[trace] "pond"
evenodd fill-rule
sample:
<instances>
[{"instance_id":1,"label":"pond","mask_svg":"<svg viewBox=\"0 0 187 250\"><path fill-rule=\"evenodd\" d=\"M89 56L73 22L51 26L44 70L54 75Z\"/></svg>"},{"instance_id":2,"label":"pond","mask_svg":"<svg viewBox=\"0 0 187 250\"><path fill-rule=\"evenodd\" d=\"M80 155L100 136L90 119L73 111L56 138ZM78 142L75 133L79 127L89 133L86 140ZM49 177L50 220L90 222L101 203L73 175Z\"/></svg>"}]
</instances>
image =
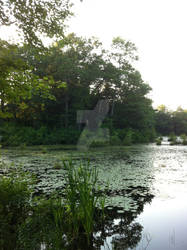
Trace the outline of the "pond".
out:
<instances>
[{"instance_id":1,"label":"pond","mask_svg":"<svg viewBox=\"0 0 187 250\"><path fill-rule=\"evenodd\" d=\"M2 154L3 160L9 162L13 161L17 165L22 164L25 169L31 171L36 174L38 180L34 190L36 196L42 194L47 197L55 191L60 195L63 195L63 189L65 185L64 174L64 170L61 166L61 160L70 157L76 162L85 161L89 159L92 166L97 168L99 172L99 180L98 184L102 192L106 194L106 215L105 225L98 225L97 231L94 234L94 249L133 249L142 250L146 249L155 250L167 250L171 249L182 250L187 250L187 239L186 235L187 229L187 146L170 146L166 143L160 146L154 144L144 145L135 145L127 147L114 147L90 149L87 153L78 151L74 147L50 146L45 151L41 148L37 147L27 147L23 149L10 149L2 150Z\"/></svg>"}]
</instances>

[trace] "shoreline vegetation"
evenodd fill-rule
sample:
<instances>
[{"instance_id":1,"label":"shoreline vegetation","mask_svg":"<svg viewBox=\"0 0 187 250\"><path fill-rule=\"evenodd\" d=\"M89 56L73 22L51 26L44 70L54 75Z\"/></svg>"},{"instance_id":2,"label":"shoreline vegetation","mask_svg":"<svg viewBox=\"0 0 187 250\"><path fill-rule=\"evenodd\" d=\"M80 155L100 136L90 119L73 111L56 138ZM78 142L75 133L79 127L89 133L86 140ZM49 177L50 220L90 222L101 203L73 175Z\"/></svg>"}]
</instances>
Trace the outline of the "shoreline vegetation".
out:
<instances>
[{"instance_id":1,"label":"shoreline vegetation","mask_svg":"<svg viewBox=\"0 0 187 250\"><path fill-rule=\"evenodd\" d=\"M3 147L12 146L20 146L45 145L76 145L79 143L83 145L87 143L92 147L115 145L130 145L136 143L144 143L155 142L156 134L154 129L150 130L146 130L142 132L134 129L120 129L112 130L110 134L106 136L101 133L94 131L86 129L81 131L75 128L71 128L67 129L63 128L54 129L50 129L45 126L40 127L39 129L35 129L31 127L26 127L10 124L5 122L0 128L1 140L1 144ZM81 142L78 141L81 135Z\"/></svg>"},{"instance_id":2,"label":"shoreline vegetation","mask_svg":"<svg viewBox=\"0 0 187 250\"><path fill-rule=\"evenodd\" d=\"M4 171L4 175L0 175L0 245L1 250L24 249L41 249L42 242L46 249L75 249L77 241L83 240L84 247L89 247L92 240L96 217L101 224L105 216L104 207L105 209L105 197L98 194L100 189L96 185L98 178L98 174L97 169L89 166L89 162L77 166L71 159L61 160L65 170L66 187L65 188L65 196L61 198L57 197L55 193L50 195L48 198L34 197L32 187L36 181L36 177L32 176L21 168L12 167L7 171L8 165L1 161L1 172Z\"/></svg>"},{"instance_id":3,"label":"shoreline vegetation","mask_svg":"<svg viewBox=\"0 0 187 250\"><path fill-rule=\"evenodd\" d=\"M166 135L158 135L154 129L151 131L145 131L141 132L137 130L131 129L119 129L113 130L110 134L106 136L101 133L99 134L95 131L91 131L87 129L80 131L80 130L71 128L69 129L60 128L51 130L44 126L40 127L39 129L35 129L31 127L26 127L10 124L6 122L0 127L0 131L1 137L0 139L1 147L5 148L10 147L18 147L22 150L28 146L41 146L41 148L47 146L55 146L63 148L70 147L76 149L78 145L83 146L87 144L89 145L89 148L101 147L114 146L129 146L134 144L149 143L156 143L156 145L162 145L163 137L167 138L167 141L170 142L170 145L187 145L187 135L184 133L180 135L177 135L173 133ZM82 134L81 143L79 139Z\"/></svg>"},{"instance_id":4,"label":"shoreline vegetation","mask_svg":"<svg viewBox=\"0 0 187 250\"><path fill-rule=\"evenodd\" d=\"M24 154L24 150L20 149L19 152L14 148L9 153L10 158L12 163L8 163L2 154L0 165L0 247L2 250L23 249L51 249L55 250L66 249L73 249L77 250L77 246L81 249L96 249L105 243L106 237L111 235L111 232L118 234L123 233L125 244L134 247L141 238L142 225L133 222L137 215L142 212L144 203L151 201L153 197L146 186L142 187L138 184L137 195L134 191L134 188L128 189L128 193L132 192L133 200L129 202L129 198L125 197L126 189L122 189L117 185L113 191L108 181L106 184L101 176L98 184L98 171L100 171L100 166L95 161L98 156L99 163L102 158L99 152L97 157L90 153L92 164L85 158L77 151L72 160L65 156L57 162L55 158L47 167L47 162L53 159L51 150L46 150L44 153L30 150L30 156ZM49 192L52 188L49 180L45 180L44 186L48 186L48 193L36 193L42 181L40 175L44 179L45 174L51 175L55 178L54 183L58 180L60 189ZM123 195L125 206L112 206L109 201L117 194ZM121 155L121 159L129 160L128 152L116 150L117 155ZM22 161L26 155L32 167L27 163ZM121 222L118 226L112 221L119 218ZM58 154L62 156L62 152L57 145ZM129 240L128 235L132 235L134 240ZM105 153L103 159L107 159ZM62 179L65 185L59 181ZM117 238L115 244L119 244ZM41 164L44 159L43 168ZM131 204L134 200L135 205ZM19 162L19 153L21 157ZM142 169L140 175L142 178Z\"/></svg>"}]
</instances>

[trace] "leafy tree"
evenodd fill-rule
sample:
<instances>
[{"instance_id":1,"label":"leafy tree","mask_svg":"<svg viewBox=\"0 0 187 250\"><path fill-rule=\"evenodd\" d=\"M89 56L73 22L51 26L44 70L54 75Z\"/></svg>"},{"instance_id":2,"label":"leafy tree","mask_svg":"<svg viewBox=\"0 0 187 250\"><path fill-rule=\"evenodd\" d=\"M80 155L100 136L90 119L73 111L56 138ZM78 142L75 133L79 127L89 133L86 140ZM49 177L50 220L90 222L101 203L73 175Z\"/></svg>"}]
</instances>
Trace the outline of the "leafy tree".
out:
<instances>
[{"instance_id":1,"label":"leafy tree","mask_svg":"<svg viewBox=\"0 0 187 250\"><path fill-rule=\"evenodd\" d=\"M33 74L28 64L24 62L19 53L18 46L10 44L7 42L0 40L0 117L12 117L16 118L17 109L26 109L27 105L24 100L29 100L33 96L39 95L45 98L54 98L50 92L50 87L54 82L52 78L51 79L45 78L47 77L39 78L37 75Z\"/></svg>"},{"instance_id":2,"label":"leafy tree","mask_svg":"<svg viewBox=\"0 0 187 250\"><path fill-rule=\"evenodd\" d=\"M9 68L7 65L7 74L1 78L10 88L4 92L11 93L4 101L6 109L13 115L15 119L25 125L40 126L44 124L53 127L66 127L64 128L76 127L76 114L77 110L92 110L100 99L107 99L110 104L110 111L104 125L115 129L131 129L150 134L146 131L152 131L154 124L152 102L146 96L152 88L143 81L139 72L132 67L133 60L137 60L136 49L133 43L124 40L118 37L113 40L111 51L104 50L101 43L96 38L85 39L74 34L70 34L55 43L43 52L34 47L27 44L21 47L16 48L16 55L23 66ZM11 54L9 48L6 50Z\"/></svg>"},{"instance_id":3,"label":"leafy tree","mask_svg":"<svg viewBox=\"0 0 187 250\"><path fill-rule=\"evenodd\" d=\"M93 107L92 102L95 106L94 97L95 96L90 94L93 83L101 78L102 71L100 69L101 64L105 62L104 61L101 55L94 52L99 48L100 44L96 39L85 39L77 37L73 34L69 34L69 35L49 48L48 52L38 57L35 56L35 52L32 48L28 53L28 49L25 54L25 60L33 66L34 71L32 71L40 77L47 76L54 78L55 83L52 88L52 93L55 97L57 101L51 102L52 101L47 102L47 120L52 119L53 124L60 124L66 127L76 123L76 110ZM67 86L64 89L63 86Z\"/></svg>"},{"instance_id":4,"label":"leafy tree","mask_svg":"<svg viewBox=\"0 0 187 250\"><path fill-rule=\"evenodd\" d=\"M173 112L173 122L174 132L176 135L187 134L187 110L184 110L180 107L179 106L175 112Z\"/></svg>"},{"instance_id":5,"label":"leafy tree","mask_svg":"<svg viewBox=\"0 0 187 250\"><path fill-rule=\"evenodd\" d=\"M53 78L56 83L52 88L52 92L57 101L47 101L46 106L47 119L52 119L52 123L57 123L67 127L76 123L76 111L80 109L93 109L99 99L109 99L111 106L111 112L116 128L133 127L138 129L142 129L153 126L153 112L150 100L146 98L146 95L151 89L149 85L143 82L140 73L131 66L131 61L137 59L135 45L120 38L113 39L112 51L107 51L102 48L102 44L97 39L84 39L73 34L69 35L49 48L48 53L38 55L33 49L22 51L28 64L31 64L34 70L33 72L40 77L48 76ZM67 88L60 88L65 83Z\"/></svg>"},{"instance_id":6,"label":"leafy tree","mask_svg":"<svg viewBox=\"0 0 187 250\"><path fill-rule=\"evenodd\" d=\"M173 133L175 135L187 134L187 110L184 110L180 107L178 107L176 111L169 111L165 105L160 105L157 109L155 113L156 127L157 132L158 132L163 135L168 135Z\"/></svg>"},{"instance_id":7,"label":"leafy tree","mask_svg":"<svg viewBox=\"0 0 187 250\"><path fill-rule=\"evenodd\" d=\"M155 112L155 127L157 132L162 135L168 135L172 133L173 131L173 121L172 114L167 108L165 105L160 105Z\"/></svg>"},{"instance_id":8,"label":"leafy tree","mask_svg":"<svg viewBox=\"0 0 187 250\"><path fill-rule=\"evenodd\" d=\"M70 4L69 0L24 0L26 1L18 0L0 0L0 24L7 26L14 24L17 28L19 32L23 35L25 42L35 46L42 46L41 35L44 35L50 38L55 37L57 38L63 36L64 33L65 21L72 13L70 11L71 4Z\"/></svg>"}]
</instances>

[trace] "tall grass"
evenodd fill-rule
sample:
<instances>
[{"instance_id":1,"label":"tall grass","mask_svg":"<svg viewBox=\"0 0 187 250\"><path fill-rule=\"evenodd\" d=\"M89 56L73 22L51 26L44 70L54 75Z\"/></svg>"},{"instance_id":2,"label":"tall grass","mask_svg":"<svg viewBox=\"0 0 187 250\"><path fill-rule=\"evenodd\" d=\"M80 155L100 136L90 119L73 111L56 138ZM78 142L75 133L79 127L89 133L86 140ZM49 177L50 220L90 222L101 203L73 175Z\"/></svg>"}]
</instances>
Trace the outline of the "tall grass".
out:
<instances>
[{"instance_id":1,"label":"tall grass","mask_svg":"<svg viewBox=\"0 0 187 250\"><path fill-rule=\"evenodd\" d=\"M41 244L45 245L46 249L60 250L61 249L82 249L83 245L85 249L91 249L93 242L93 233L96 229L96 225L99 215L99 220L100 222L105 214L97 212L99 207L104 213L105 199L97 195L99 192L97 184L98 178L98 172L96 168L90 166L89 162L82 164L76 164L71 160L63 160L63 166L66 171L65 178L66 179L65 196L63 197L54 198L51 196L48 200L39 198L32 209L32 215L27 218L21 227L19 237L20 249L38 249Z\"/></svg>"},{"instance_id":2,"label":"tall grass","mask_svg":"<svg viewBox=\"0 0 187 250\"><path fill-rule=\"evenodd\" d=\"M70 224L70 230L76 238L80 232L85 232L89 244L91 234L93 232L94 222L94 216L96 208L97 203L102 204L104 200L96 195L98 175L98 172L95 167L90 167L89 161L84 167L81 163L79 166L74 165L71 160L68 161L63 161L64 167L67 171L66 182L67 182L66 195L66 205L68 216L71 222Z\"/></svg>"},{"instance_id":3,"label":"tall grass","mask_svg":"<svg viewBox=\"0 0 187 250\"><path fill-rule=\"evenodd\" d=\"M98 177L98 172L96 168L90 166L89 162L77 165L71 160L64 160L63 165L66 170L65 179L66 179L65 196L64 198L59 197L55 198L51 196L47 201L45 198L33 199L30 186L35 180L28 174L23 172L21 168L11 167L5 176L0 176L0 249L4 250L41 249L41 244L45 245L47 249L59 250L62 249L76 249L77 244L86 245L88 250L92 244L93 234L95 228L97 213L97 208L101 208L104 212L105 202L104 198L98 196L98 189L97 185Z\"/></svg>"}]
</instances>

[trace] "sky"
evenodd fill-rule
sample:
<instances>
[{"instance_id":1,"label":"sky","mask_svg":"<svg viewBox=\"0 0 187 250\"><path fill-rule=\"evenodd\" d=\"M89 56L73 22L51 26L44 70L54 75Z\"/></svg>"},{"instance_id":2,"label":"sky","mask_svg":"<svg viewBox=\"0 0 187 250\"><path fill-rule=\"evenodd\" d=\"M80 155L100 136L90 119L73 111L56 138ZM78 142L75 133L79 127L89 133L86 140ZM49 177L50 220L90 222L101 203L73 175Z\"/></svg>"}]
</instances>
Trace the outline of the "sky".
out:
<instances>
[{"instance_id":1,"label":"sky","mask_svg":"<svg viewBox=\"0 0 187 250\"><path fill-rule=\"evenodd\" d=\"M107 47L111 42L113 37L119 36L134 43L138 49L139 61L135 66L140 72L144 81L148 83L153 89L149 96L154 101L152 106L156 107L164 103L169 109L176 109L179 105L183 108L187 109L187 13L187 0L84 0L81 2L78 0L74 0L73 12L75 13L75 17L69 22L69 31L74 32L78 35L86 37L97 36Z\"/></svg>"}]
</instances>

